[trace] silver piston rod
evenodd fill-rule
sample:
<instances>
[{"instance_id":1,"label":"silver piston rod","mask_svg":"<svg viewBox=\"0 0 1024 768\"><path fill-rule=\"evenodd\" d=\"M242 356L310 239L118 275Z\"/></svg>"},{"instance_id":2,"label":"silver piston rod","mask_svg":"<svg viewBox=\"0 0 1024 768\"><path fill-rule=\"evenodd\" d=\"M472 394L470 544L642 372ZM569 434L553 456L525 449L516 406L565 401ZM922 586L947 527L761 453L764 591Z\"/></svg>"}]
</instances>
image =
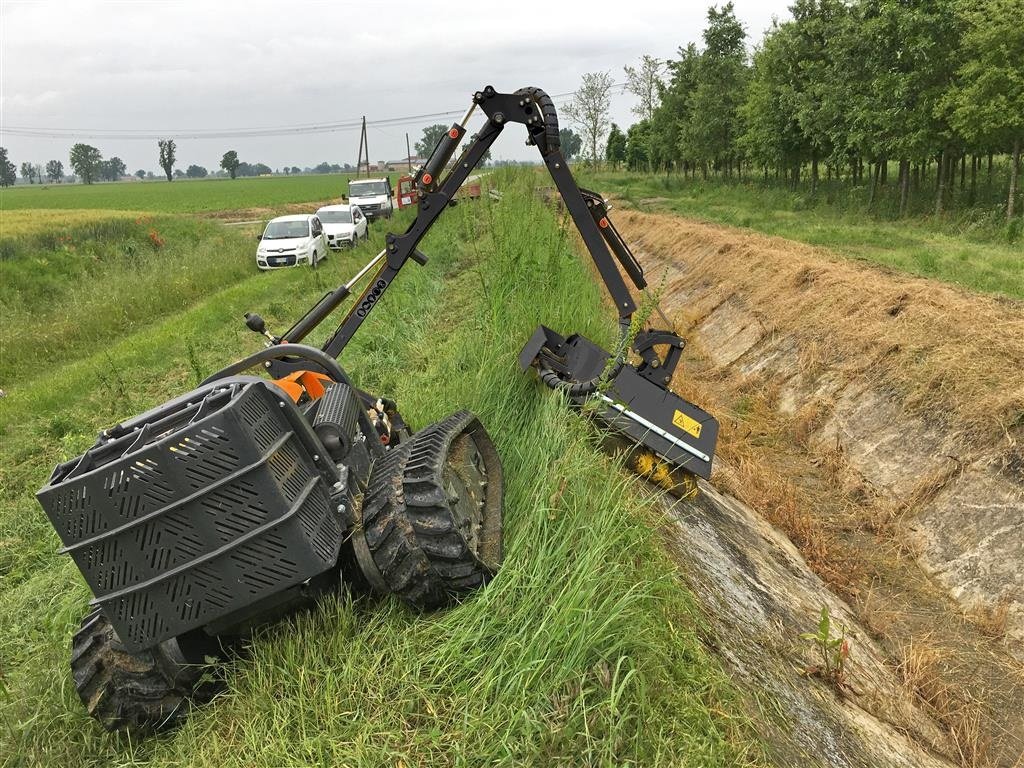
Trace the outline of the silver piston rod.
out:
<instances>
[{"instance_id":1,"label":"silver piston rod","mask_svg":"<svg viewBox=\"0 0 1024 768\"><path fill-rule=\"evenodd\" d=\"M290 329L285 334L282 338L282 342L297 343L303 339L342 303L352 293L352 288L383 260L388 251L382 250L361 269L346 283L334 290L325 294L317 304Z\"/></svg>"}]
</instances>

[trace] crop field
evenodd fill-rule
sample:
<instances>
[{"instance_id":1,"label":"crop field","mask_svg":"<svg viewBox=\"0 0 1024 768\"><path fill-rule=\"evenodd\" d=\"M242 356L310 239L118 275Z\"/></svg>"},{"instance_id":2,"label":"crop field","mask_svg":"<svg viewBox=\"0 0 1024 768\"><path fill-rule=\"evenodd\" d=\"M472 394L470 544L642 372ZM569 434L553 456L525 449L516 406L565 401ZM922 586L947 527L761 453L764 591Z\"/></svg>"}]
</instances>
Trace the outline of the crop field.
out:
<instances>
[{"instance_id":1,"label":"crop field","mask_svg":"<svg viewBox=\"0 0 1024 768\"><path fill-rule=\"evenodd\" d=\"M100 183L90 185L54 184L4 189L1 193L3 211L29 209L100 209L178 213L191 213L273 207L285 204L340 199L352 174L310 174L306 175L227 179L177 180L170 183L163 181ZM391 173L392 182L400 174Z\"/></svg>"},{"instance_id":2,"label":"crop field","mask_svg":"<svg viewBox=\"0 0 1024 768\"><path fill-rule=\"evenodd\" d=\"M52 231L24 227L2 236L3 390L0 413L0 765L444 765L610 764L712 766L760 764L760 755L735 692L700 638L702 620L659 538L662 520L649 490L596 448L594 430L555 396L519 372L515 362L521 343L539 322L609 342L615 327L557 215L532 196L530 174L502 174L503 199L453 207L421 246L431 263L407 268L341 359L359 386L395 397L408 421L420 427L464 406L479 414L499 446L506 473L506 554L504 568L487 588L448 612L416 617L394 602L341 596L259 633L246 656L225 665L226 691L168 735L140 742L103 733L86 715L68 678L69 637L88 608L89 592L33 497L54 464L88 448L99 430L189 389L206 375L262 343L241 324L244 311L260 311L273 329L283 328L381 246L384 227L375 226L371 241L354 252L333 256L319 269L257 274L251 237L216 222L172 215L75 214ZM286 179L292 187L261 181L120 185L132 210L166 205L143 197L149 187L179 196L177 210L201 210L184 192L203 190L207 209L224 190L226 206L250 206L263 190L274 189L278 202L316 197L339 178ZM68 208L113 206L102 185L66 197Z\"/></svg>"}]
</instances>

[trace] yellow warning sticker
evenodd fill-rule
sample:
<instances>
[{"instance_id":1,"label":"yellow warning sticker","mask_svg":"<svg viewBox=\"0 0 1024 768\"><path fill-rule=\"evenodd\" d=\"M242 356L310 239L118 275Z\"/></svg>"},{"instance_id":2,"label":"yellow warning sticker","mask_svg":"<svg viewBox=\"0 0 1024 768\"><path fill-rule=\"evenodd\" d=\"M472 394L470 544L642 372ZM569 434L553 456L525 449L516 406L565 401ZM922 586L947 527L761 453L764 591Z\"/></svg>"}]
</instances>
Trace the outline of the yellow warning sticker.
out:
<instances>
[{"instance_id":1,"label":"yellow warning sticker","mask_svg":"<svg viewBox=\"0 0 1024 768\"><path fill-rule=\"evenodd\" d=\"M673 417L673 425L692 436L696 438L700 438L701 428L701 424L697 421L678 410L676 410Z\"/></svg>"}]
</instances>

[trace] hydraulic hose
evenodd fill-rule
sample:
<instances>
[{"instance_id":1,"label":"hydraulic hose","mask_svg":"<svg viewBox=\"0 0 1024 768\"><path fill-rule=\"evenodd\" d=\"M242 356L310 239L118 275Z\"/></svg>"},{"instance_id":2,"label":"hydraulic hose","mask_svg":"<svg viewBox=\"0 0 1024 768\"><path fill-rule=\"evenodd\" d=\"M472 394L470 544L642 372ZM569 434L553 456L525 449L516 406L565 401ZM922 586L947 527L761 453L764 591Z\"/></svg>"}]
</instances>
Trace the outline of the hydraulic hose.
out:
<instances>
[{"instance_id":1,"label":"hydraulic hose","mask_svg":"<svg viewBox=\"0 0 1024 768\"><path fill-rule=\"evenodd\" d=\"M630 319L625 317L620 323L620 335L617 347L618 351L610 366L606 366L604 371L591 379L583 381L567 381L561 378L559 373L541 363L538 369L540 380L551 389L564 391L571 397L587 396L595 392L603 380L614 378L622 369L626 352L626 342L629 333Z\"/></svg>"}]
</instances>

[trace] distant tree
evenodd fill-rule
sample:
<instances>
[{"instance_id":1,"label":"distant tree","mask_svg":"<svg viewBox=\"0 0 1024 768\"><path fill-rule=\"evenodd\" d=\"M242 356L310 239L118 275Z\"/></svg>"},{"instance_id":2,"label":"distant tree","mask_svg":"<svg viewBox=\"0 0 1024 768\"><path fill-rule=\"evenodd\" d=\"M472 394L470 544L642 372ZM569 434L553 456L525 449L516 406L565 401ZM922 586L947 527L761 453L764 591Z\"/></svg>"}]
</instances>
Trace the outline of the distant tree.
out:
<instances>
[{"instance_id":1,"label":"distant tree","mask_svg":"<svg viewBox=\"0 0 1024 768\"><path fill-rule=\"evenodd\" d=\"M252 164L243 161L238 163L236 170L236 176L241 177L250 177L255 175Z\"/></svg>"},{"instance_id":2,"label":"distant tree","mask_svg":"<svg viewBox=\"0 0 1024 768\"><path fill-rule=\"evenodd\" d=\"M642 120L651 120L660 100L660 91L663 86L661 75L664 65L662 61L654 57L644 54L641 58L639 67L625 66L624 70L626 77L626 88L638 98L638 103L632 107L633 113Z\"/></svg>"},{"instance_id":3,"label":"distant tree","mask_svg":"<svg viewBox=\"0 0 1024 768\"><path fill-rule=\"evenodd\" d=\"M296 166L292 166L290 170L293 175L298 174L302 172L300 168Z\"/></svg>"},{"instance_id":4,"label":"distant tree","mask_svg":"<svg viewBox=\"0 0 1024 768\"><path fill-rule=\"evenodd\" d=\"M580 127L584 143L588 151L588 158L595 166L599 164L602 155L601 146L608 129L610 105L610 94L613 83L610 72L593 72L584 74L579 88L565 110L570 119Z\"/></svg>"},{"instance_id":5,"label":"distant tree","mask_svg":"<svg viewBox=\"0 0 1024 768\"><path fill-rule=\"evenodd\" d=\"M800 167L808 154L809 142L801 127L799 118L803 79L799 76L800 68L794 57L795 24L790 22L770 28L755 55L746 98L739 111L745 129L737 141L745 156L759 166L781 168L791 176L793 186L798 182Z\"/></svg>"},{"instance_id":6,"label":"distant tree","mask_svg":"<svg viewBox=\"0 0 1024 768\"><path fill-rule=\"evenodd\" d=\"M1012 220L1015 212L1015 199L1019 184L1020 160L1024 139L1024 38L1020 0L981 0L960 5L968 27L963 38L964 61L959 69L957 81L945 96L944 105L950 116L952 125L973 145L981 147L995 147L1011 152L1010 182L1006 208L1007 221Z\"/></svg>"},{"instance_id":7,"label":"distant tree","mask_svg":"<svg viewBox=\"0 0 1024 768\"><path fill-rule=\"evenodd\" d=\"M156 178L155 174L151 171L147 171L146 173L146 177L148 180L152 180Z\"/></svg>"},{"instance_id":8,"label":"distant tree","mask_svg":"<svg viewBox=\"0 0 1024 768\"><path fill-rule=\"evenodd\" d=\"M220 162L220 167L226 171L227 171L231 179L236 178L236 174L240 164L237 153L234 149L229 151L225 152Z\"/></svg>"},{"instance_id":9,"label":"distant tree","mask_svg":"<svg viewBox=\"0 0 1024 768\"><path fill-rule=\"evenodd\" d=\"M610 128L606 145L606 158L611 164L613 169L617 169L619 164L626 160L627 142L626 136L613 121Z\"/></svg>"},{"instance_id":10,"label":"distant tree","mask_svg":"<svg viewBox=\"0 0 1024 768\"><path fill-rule=\"evenodd\" d=\"M428 157L440 140L449 131L449 126L441 124L434 124L424 128L422 138L415 143L415 150L420 157Z\"/></svg>"},{"instance_id":11,"label":"distant tree","mask_svg":"<svg viewBox=\"0 0 1024 768\"><path fill-rule=\"evenodd\" d=\"M116 156L100 163L100 176L107 181L117 181L127 173L127 168L124 162Z\"/></svg>"},{"instance_id":12,"label":"distant tree","mask_svg":"<svg viewBox=\"0 0 1024 768\"><path fill-rule=\"evenodd\" d=\"M17 176L17 169L14 163L9 160L7 148L0 146L0 187L14 186Z\"/></svg>"},{"instance_id":13,"label":"distant tree","mask_svg":"<svg viewBox=\"0 0 1024 768\"><path fill-rule=\"evenodd\" d=\"M869 204L873 204L877 189L886 184L889 159L900 159L901 171L908 170L910 159L937 156L939 161L935 206L937 214L945 207L949 194L951 173L961 152L959 139L953 136L939 105L956 70L960 35L953 0L932 0L920 3L905 3L898 0L886 0L875 3L858 2L829 58L842 66L831 79L840 91L825 101L837 104L833 111L841 110L849 115L847 143L874 167Z\"/></svg>"},{"instance_id":14,"label":"distant tree","mask_svg":"<svg viewBox=\"0 0 1024 768\"><path fill-rule=\"evenodd\" d=\"M286 165L283 169L284 174L286 175L290 175L291 173L291 168L287 166Z\"/></svg>"},{"instance_id":15,"label":"distant tree","mask_svg":"<svg viewBox=\"0 0 1024 768\"><path fill-rule=\"evenodd\" d=\"M729 175L739 154L737 140L741 132L740 107L744 99L747 80L745 30L736 17L733 4L729 1L719 9L713 6L707 11L708 25L703 34L705 46L696 68L696 82L687 99L688 112L679 140L682 157L700 164L706 176L709 161Z\"/></svg>"},{"instance_id":16,"label":"distant tree","mask_svg":"<svg viewBox=\"0 0 1024 768\"><path fill-rule=\"evenodd\" d=\"M164 171L168 181L172 181L172 171L176 158L176 145L173 139L163 139L158 140L159 154L159 165Z\"/></svg>"},{"instance_id":17,"label":"distant tree","mask_svg":"<svg viewBox=\"0 0 1024 768\"><path fill-rule=\"evenodd\" d=\"M696 86L696 73L700 56L695 44L691 43L687 47L678 49L679 59L666 61L668 81L660 90L660 102L651 120L647 141L649 160L652 167L669 169L684 162L680 136L690 114L688 99Z\"/></svg>"},{"instance_id":18,"label":"distant tree","mask_svg":"<svg viewBox=\"0 0 1024 768\"><path fill-rule=\"evenodd\" d=\"M185 173L183 172L179 169L174 169L173 172L173 178L178 179L185 178Z\"/></svg>"},{"instance_id":19,"label":"distant tree","mask_svg":"<svg viewBox=\"0 0 1024 768\"><path fill-rule=\"evenodd\" d=\"M136 171L134 175L140 179L140 180L145 178L146 176L146 171L142 169L140 169Z\"/></svg>"},{"instance_id":20,"label":"distant tree","mask_svg":"<svg viewBox=\"0 0 1024 768\"><path fill-rule=\"evenodd\" d=\"M321 163L314 167L313 171L316 173L325 174L331 172L331 165L326 161Z\"/></svg>"},{"instance_id":21,"label":"distant tree","mask_svg":"<svg viewBox=\"0 0 1024 768\"><path fill-rule=\"evenodd\" d=\"M261 163L257 163L252 167L253 175L265 175L272 174L272 169L265 164Z\"/></svg>"},{"instance_id":22,"label":"distant tree","mask_svg":"<svg viewBox=\"0 0 1024 768\"><path fill-rule=\"evenodd\" d=\"M34 183L34 179L36 173L34 165L28 162L23 162L20 167L22 177L27 180L30 184Z\"/></svg>"},{"instance_id":23,"label":"distant tree","mask_svg":"<svg viewBox=\"0 0 1024 768\"><path fill-rule=\"evenodd\" d=\"M571 160L579 154L582 145L582 141L581 137L569 128L560 128L559 133L560 145L562 153L566 160Z\"/></svg>"},{"instance_id":24,"label":"distant tree","mask_svg":"<svg viewBox=\"0 0 1024 768\"><path fill-rule=\"evenodd\" d=\"M46 169L46 174L50 181L56 183L62 182L64 174L63 165L61 161L57 160L51 160L47 162Z\"/></svg>"},{"instance_id":25,"label":"distant tree","mask_svg":"<svg viewBox=\"0 0 1024 768\"><path fill-rule=\"evenodd\" d=\"M208 176L208 170L204 167L193 164L188 166L185 175L190 178L203 178Z\"/></svg>"},{"instance_id":26,"label":"distant tree","mask_svg":"<svg viewBox=\"0 0 1024 768\"><path fill-rule=\"evenodd\" d=\"M642 120L629 127L626 136L625 162L627 167L631 170L637 171L650 169L650 120Z\"/></svg>"},{"instance_id":27,"label":"distant tree","mask_svg":"<svg viewBox=\"0 0 1024 768\"><path fill-rule=\"evenodd\" d=\"M102 156L99 150L93 146L82 143L76 143L71 149L69 158L71 167L84 184L91 184L99 174L102 161Z\"/></svg>"}]
</instances>

